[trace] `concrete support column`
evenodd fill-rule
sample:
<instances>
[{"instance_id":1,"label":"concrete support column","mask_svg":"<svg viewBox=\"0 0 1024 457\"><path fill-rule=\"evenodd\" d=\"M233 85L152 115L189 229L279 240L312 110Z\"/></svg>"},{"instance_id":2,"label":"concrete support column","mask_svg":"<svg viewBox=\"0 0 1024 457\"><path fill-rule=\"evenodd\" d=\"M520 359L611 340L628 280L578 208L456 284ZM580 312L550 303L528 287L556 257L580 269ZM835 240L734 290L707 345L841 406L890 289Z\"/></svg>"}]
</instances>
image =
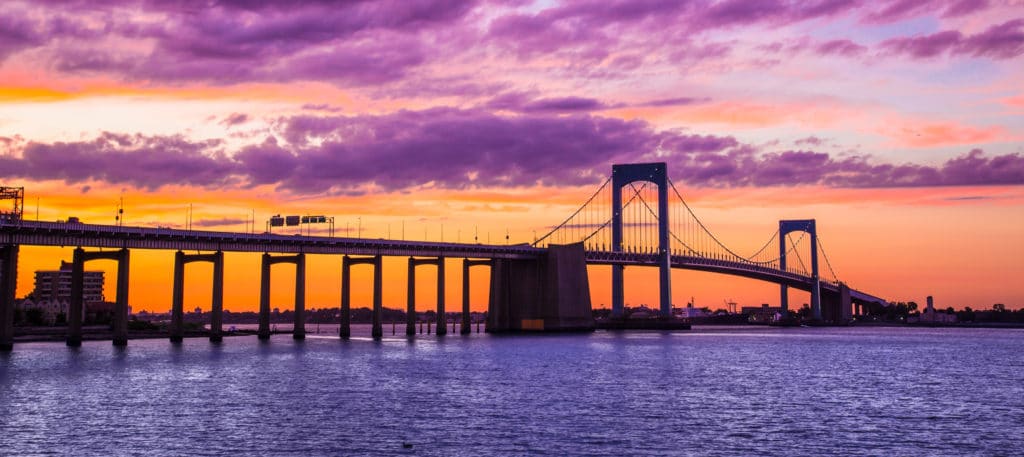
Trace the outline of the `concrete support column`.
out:
<instances>
[{"instance_id":1,"label":"concrete support column","mask_svg":"<svg viewBox=\"0 0 1024 457\"><path fill-rule=\"evenodd\" d=\"M185 264L183 252L179 250L175 254L175 260L173 274L172 309L171 308L170 339L173 342L183 342L183 300L184 278L184 270Z\"/></svg>"},{"instance_id":2,"label":"concrete support column","mask_svg":"<svg viewBox=\"0 0 1024 457\"><path fill-rule=\"evenodd\" d=\"M812 314L815 320L822 320L822 311L820 293L820 283L818 279L814 277L814 280L811 291L811 306Z\"/></svg>"},{"instance_id":3,"label":"concrete support column","mask_svg":"<svg viewBox=\"0 0 1024 457\"><path fill-rule=\"evenodd\" d=\"M373 258L374 275L373 296L372 331L372 337L377 339L382 338L383 334L382 321L382 256L378 255Z\"/></svg>"},{"instance_id":4,"label":"concrete support column","mask_svg":"<svg viewBox=\"0 0 1024 457\"><path fill-rule=\"evenodd\" d=\"M842 323L849 322L852 318L852 306L853 308L849 287L844 284L840 284L839 289L839 302L840 310L839 317Z\"/></svg>"},{"instance_id":5,"label":"concrete support column","mask_svg":"<svg viewBox=\"0 0 1024 457\"><path fill-rule=\"evenodd\" d=\"M464 335L471 333L470 306L470 263L469 259L463 259L462 304L460 334Z\"/></svg>"},{"instance_id":6,"label":"concrete support column","mask_svg":"<svg viewBox=\"0 0 1024 457\"><path fill-rule=\"evenodd\" d=\"M128 296L129 288L129 261L130 257L128 248L119 250L117 259L118 263L115 307L113 319L113 346L126 346L128 343L128 330L127 326L129 314Z\"/></svg>"},{"instance_id":7,"label":"concrete support column","mask_svg":"<svg viewBox=\"0 0 1024 457\"><path fill-rule=\"evenodd\" d=\"M612 191L612 252L621 252L623 235L622 224L622 199L620 186L613 186ZM612 311L611 318L622 318L624 311L624 266L620 265L612 265ZM613 167L613 175L615 171Z\"/></svg>"},{"instance_id":8,"label":"concrete support column","mask_svg":"<svg viewBox=\"0 0 1024 457\"><path fill-rule=\"evenodd\" d=\"M779 250L779 269L785 273L787 267L786 256L787 249L785 232L783 234L784 227L783 222L780 221ZM786 315L788 308L788 286L784 284L780 284L780 305L783 315Z\"/></svg>"},{"instance_id":9,"label":"concrete support column","mask_svg":"<svg viewBox=\"0 0 1024 457\"><path fill-rule=\"evenodd\" d=\"M296 271L295 284L295 302L293 338L297 340L305 339L305 253L298 253L295 258Z\"/></svg>"},{"instance_id":10,"label":"concrete support column","mask_svg":"<svg viewBox=\"0 0 1024 457\"><path fill-rule=\"evenodd\" d=\"M340 313L339 336L346 339L350 337L350 324L351 316L350 303L351 295L350 279L351 261L350 257L346 255L342 260L341 302Z\"/></svg>"},{"instance_id":11,"label":"concrete support column","mask_svg":"<svg viewBox=\"0 0 1024 457\"><path fill-rule=\"evenodd\" d=\"M14 307L17 279L18 245L8 245L0 248L0 351L9 351L13 349L13 329Z\"/></svg>"},{"instance_id":12,"label":"concrete support column","mask_svg":"<svg viewBox=\"0 0 1024 457\"><path fill-rule=\"evenodd\" d=\"M76 347L81 346L82 340L82 317L84 305L83 301L84 275L84 262L85 252L80 246L74 250L73 256L72 267L71 290L69 308L67 316L68 328L66 341L66 345L70 347Z\"/></svg>"},{"instance_id":13,"label":"concrete support column","mask_svg":"<svg viewBox=\"0 0 1024 457\"><path fill-rule=\"evenodd\" d=\"M443 336L447 334L447 323L445 305L445 261L443 257L438 257L437 262L437 328L436 335Z\"/></svg>"},{"instance_id":14,"label":"concrete support column","mask_svg":"<svg viewBox=\"0 0 1024 457\"><path fill-rule=\"evenodd\" d=\"M222 251L218 251L214 254L213 269L213 278L211 308L211 324L209 337L211 342L222 342L223 305L224 275L224 267L223 260L224 256Z\"/></svg>"},{"instance_id":15,"label":"concrete support column","mask_svg":"<svg viewBox=\"0 0 1024 457\"><path fill-rule=\"evenodd\" d=\"M811 292L811 305L814 316L816 320L822 319L821 301L820 280L818 266L818 257L816 229L813 225L809 233L811 238L811 248L812 278L813 282Z\"/></svg>"},{"instance_id":16,"label":"concrete support column","mask_svg":"<svg viewBox=\"0 0 1024 457\"><path fill-rule=\"evenodd\" d=\"M671 248L669 234L669 205L668 188L666 180L658 183L658 192L659 256L658 260L659 268L659 285L660 315L664 318L671 318Z\"/></svg>"},{"instance_id":17,"label":"concrete support column","mask_svg":"<svg viewBox=\"0 0 1024 457\"><path fill-rule=\"evenodd\" d=\"M258 321L259 325L258 330L258 339L263 340L269 340L271 335L270 332L270 280L271 258L270 253L264 253L262 257L261 268L260 300Z\"/></svg>"},{"instance_id":18,"label":"concrete support column","mask_svg":"<svg viewBox=\"0 0 1024 457\"><path fill-rule=\"evenodd\" d=\"M408 260L407 287L407 305L406 312L407 316L406 321L406 336L414 336L416 332L415 325L416 321L415 300L415 259L411 256Z\"/></svg>"},{"instance_id":19,"label":"concrete support column","mask_svg":"<svg viewBox=\"0 0 1024 457\"><path fill-rule=\"evenodd\" d=\"M624 311L624 265L612 265L612 318L622 318Z\"/></svg>"}]
</instances>

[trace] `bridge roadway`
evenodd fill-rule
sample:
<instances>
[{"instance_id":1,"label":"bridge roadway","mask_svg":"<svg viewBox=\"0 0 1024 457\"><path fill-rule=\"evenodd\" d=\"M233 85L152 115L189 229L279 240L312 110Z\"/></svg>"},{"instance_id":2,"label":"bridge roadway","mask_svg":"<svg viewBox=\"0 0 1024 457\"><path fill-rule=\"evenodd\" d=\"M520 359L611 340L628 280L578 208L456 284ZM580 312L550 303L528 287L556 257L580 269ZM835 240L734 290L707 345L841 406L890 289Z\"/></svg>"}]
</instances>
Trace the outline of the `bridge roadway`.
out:
<instances>
[{"instance_id":1,"label":"bridge roadway","mask_svg":"<svg viewBox=\"0 0 1024 457\"><path fill-rule=\"evenodd\" d=\"M252 252L439 257L503 259L528 259L543 256L547 250L525 244L495 245L341 237L333 237L261 233L257 234L162 228L130 227L80 223L0 220L0 243L18 245L145 249L201 251ZM749 263L695 256L672 255L671 268L720 273L777 283L807 291L812 288L813 279L808 276ZM607 265L657 266L656 254L601 251L586 251L587 264ZM851 300L858 303L887 303L884 299L850 289ZM839 283L820 281L823 291L838 293Z\"/></svg>"}]
</instances>

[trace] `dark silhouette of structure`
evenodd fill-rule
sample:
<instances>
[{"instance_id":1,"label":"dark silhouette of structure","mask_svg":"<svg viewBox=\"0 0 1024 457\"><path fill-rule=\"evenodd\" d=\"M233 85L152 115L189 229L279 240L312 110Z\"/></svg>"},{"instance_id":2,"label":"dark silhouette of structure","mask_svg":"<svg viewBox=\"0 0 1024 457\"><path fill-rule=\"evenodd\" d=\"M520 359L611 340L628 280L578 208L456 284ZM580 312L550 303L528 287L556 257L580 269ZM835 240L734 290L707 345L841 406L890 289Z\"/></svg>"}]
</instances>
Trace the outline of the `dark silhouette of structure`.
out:
<instances>
[{"instance_id":1,"label":"dark silhouette of structure","mask_svg":"<svg viewBox=\"0 0 1024 457\"><path fill-rule=\"evenodd\" d=\"M885 300L850 288L837 279L821 246L815 220L784 220L763 248L746 257L726 247L695 215L669 177L665 163L619 165L591 197L567 219L531 244L499 245L312 236L203 231L83 224L72 218L67 222L31 222L16 218L0 218L0 349L13 346L12 317L19 246L79 246L74 250L71 312L67 345L81 345L82 266L86 261L106 259L118 261L117 294L114 317L114 344L126 345L129 249L176 249L170 340L181 341L184 264L201 261L215 263L210 339L220 340L223 302L223 252L263 252L258 337L267 340L271 335L269 298L271 266L282 262L296 265L294 339L305 338L305 256L309 254L342 255L340 337L350 337L352 265L373 266L372 336L382 338L382 257L409 256L407 316L415 316L415 267L429 264L438 268L437 334L447 334L444 285L446 259L463 259L463 293L461 334L469 333L469 269L487 265L491 270L487 332L593 330L587 265L611 265L614 317L623 315L625 267L657 267L659 271L659 316L671 317L671 268L720 273L779 283L782 309L788 308L788 288L810 291L815 317L825 322L842 322L850 317L852 305L885 304ZM810 239L811 269L808 273L795 249L805 237ZM820 278L818 264L820 251L832 279ZM794 243L785 243L791 231L804 234ZM768 248L778 239L779 255L774 257ZM113 251L86 252L83 247L117 249ZM413 335L415 322L409 318L405 333ZM788 260L791 254L798 259L797 265ZM201 253L185 255L185 250Z\"/></svg>"}]
</instances>

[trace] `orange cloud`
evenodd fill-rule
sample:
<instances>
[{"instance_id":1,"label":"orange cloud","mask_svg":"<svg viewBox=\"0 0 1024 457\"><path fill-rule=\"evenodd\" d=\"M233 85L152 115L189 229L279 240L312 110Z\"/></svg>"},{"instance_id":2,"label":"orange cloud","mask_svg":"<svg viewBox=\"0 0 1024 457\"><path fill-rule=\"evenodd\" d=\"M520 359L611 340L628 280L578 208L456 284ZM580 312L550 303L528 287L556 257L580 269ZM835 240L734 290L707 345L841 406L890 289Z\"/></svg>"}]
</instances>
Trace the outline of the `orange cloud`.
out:
<instances>
[{"instance_id":1,"label":"orange cloud","mask_svg":"<svg viewBox=\"0 0 1024 457\"><path fill-rule=\"evenodd\" d=\"M1011 107L1018 108L1024 108L1024 94L1019 95L1002 99L1001 102Z\"/></svg>"},{"instance_id":2,"label":"orange cloud","mask_svg":"<svg viewBox=\"0 0 1024 457\"><path fill-rule=\"evenodd\" d=\"M844 118L849 118L847 111L851 111L828 100L786 102L725 100L716 102L690 105L657 107L633 107L609 110L605 113L627 119L645 119L656 123L663 122L694 124L712 124L752 128L768 127L794 122L817 127L827 127L835 125Z\"/></svg>"},{"instance_id":3,"label":"orange cloud","mask_svg":"<svg viewBox=\"0 0 1024 457\"><path fill-rule=\"evenodd\" d=\"M949 122L921 122L912 124L904 123L901 127L895 128L882 127L882 133L893 139L896 146L916 147L920 148L944 146L975 145L996 141L1007 136L1004 128L998 126L981 128Z\"/></svg>"}]
</instances>

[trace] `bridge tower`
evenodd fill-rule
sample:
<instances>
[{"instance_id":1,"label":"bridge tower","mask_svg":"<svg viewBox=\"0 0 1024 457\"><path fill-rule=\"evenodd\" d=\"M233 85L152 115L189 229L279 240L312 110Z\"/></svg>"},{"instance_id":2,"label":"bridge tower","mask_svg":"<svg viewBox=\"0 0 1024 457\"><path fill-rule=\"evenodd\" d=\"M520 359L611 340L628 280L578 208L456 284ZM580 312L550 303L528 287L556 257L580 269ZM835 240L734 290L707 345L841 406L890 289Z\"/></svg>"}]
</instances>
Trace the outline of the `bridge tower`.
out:
<instances>
[{"instance_id":1,"label":"bridge tower","mask_svg":"<svg viewBox=\"0 0 1024 457\"><path fill-rule=\"evenodd\" d=\"M612 178L612 250L621 253L623 239L622 188L638 181L650 182L658 187L658 235L659 243L657 257L659 277L660 313L663 317L671 317L671 282L668 195L669 188L666 162L630 164L613 165ZM624 265L612 265L612 317L622 317L624 305Z\"/></svg>"},{"instance_id":2,"label":"bridge tower","mask_svg":"<svg viewBox=\"0 0 1024 457\"><path fill-rule=\"evenodd\" d=\"M786 271L786 257L787 253L786 236L792 232L804 232L810 236L811 271L811 275L813 283L811 289L811 307L814 320L822 320L820 292L820 282L818 266L818 252L817 245L816 224L814 219L806 220L779 220L779 240L780 254L779 261L780 270ZM788 309L788 287L783 283L780 287L780 305L784 313Z\"/></svg>"}]
</instances>

